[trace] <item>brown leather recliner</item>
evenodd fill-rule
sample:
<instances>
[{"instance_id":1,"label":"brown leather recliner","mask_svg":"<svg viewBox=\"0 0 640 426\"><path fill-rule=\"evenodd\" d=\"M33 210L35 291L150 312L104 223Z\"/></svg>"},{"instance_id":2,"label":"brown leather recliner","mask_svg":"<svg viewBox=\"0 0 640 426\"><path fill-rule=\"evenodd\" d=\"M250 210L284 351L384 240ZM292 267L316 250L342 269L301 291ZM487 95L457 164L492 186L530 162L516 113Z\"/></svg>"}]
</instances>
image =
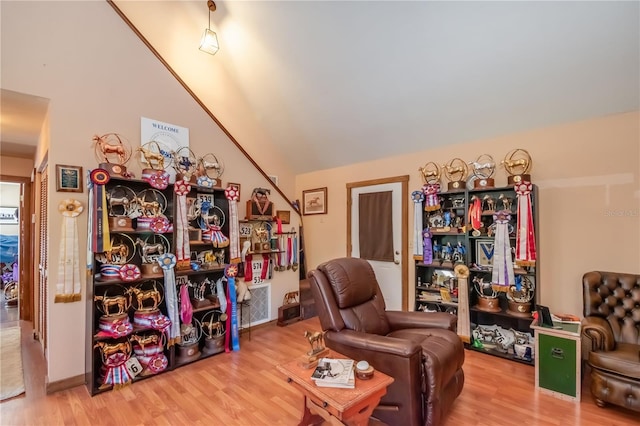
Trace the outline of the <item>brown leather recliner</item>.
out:
<instances>
[{"instance_id":1,"label":"brown leather recliner","mask_svg":"<svg viewBox=\"0 0 640 426\"><path fill-rule=\"evenodd\" d=\"M322 264L308 274L320 321L325 334L325 342L328 347L357 361L366 360L376 369L396 379L372 415L390 425L437 425L463 388L464 378L462 367L464 360L464 346L455 332L457 317L447 313L437 313L386 311L383 297L371 265L365 260L357 258L339 258Z\"/></svg>"},{"instance_id":2,"label":"brown leather recliner","mask_svg":"<svg viewBox=\"0 0 640 426\"><path fill-rule=\"evenodd\" d=\"M584 318L582 322L582 339L583 357L591 368L591 392L598 406L604 407L607 402L640 412L640 275L606 272L588 272L583 277Z\"/></svg>"}]
</instances>

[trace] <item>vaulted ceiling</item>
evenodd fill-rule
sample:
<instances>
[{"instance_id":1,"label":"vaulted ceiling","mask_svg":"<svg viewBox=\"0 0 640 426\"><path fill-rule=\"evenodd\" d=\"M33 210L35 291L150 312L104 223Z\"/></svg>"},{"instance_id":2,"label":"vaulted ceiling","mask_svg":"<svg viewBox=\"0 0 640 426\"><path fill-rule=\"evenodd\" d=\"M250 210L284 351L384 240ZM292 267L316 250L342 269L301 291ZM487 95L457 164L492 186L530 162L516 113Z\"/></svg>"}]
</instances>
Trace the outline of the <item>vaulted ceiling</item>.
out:
<instances>
[{"instance_id":1,"label":"vaulted ceiling","mask_svg":"<svg viewBox=\"0 0 640 426\"><path fill-rule=\"evenodd\" d=\"M218 33L221 49L214 57L198 51L199 38L209 19L206 0L171 2L114 2L187 83L255 159L265 147L283 159L296 174L452 144L604 115L640 109L640 4L636 2L427 2L377 1L217 1L217 11L211 15L213 29Z\"/></svg>"}]
</instances>

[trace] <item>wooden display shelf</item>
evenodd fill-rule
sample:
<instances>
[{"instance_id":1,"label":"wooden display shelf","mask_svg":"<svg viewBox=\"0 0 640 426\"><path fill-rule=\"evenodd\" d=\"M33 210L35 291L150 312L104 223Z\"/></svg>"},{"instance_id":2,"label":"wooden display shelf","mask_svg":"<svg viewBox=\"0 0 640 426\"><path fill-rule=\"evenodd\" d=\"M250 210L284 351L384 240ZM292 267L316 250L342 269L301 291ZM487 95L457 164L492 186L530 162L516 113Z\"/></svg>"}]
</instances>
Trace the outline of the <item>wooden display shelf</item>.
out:
<instances>
[{"instance_id":1,"label":"wooden display shelf","mask_svg":"<svg viewBox=\"0 0 640 426\"><path fill-rule=\"evenodd\" d=\"M220 304L218 303L214 304L208 305L207 306L203 306L199 308L193 308L192 311L194 314L199 312L203 312L220 308Z\"/></svg>"},{"instance_id":2,"label":"wooden display shelf","mask_svg":"<svg viewBox=\"0 0 640 426\"><path fill-rule=\"evenodd\" d=\"M526 365L534 366L535 360L528 361L524 359L516 357L514 354L505 353L496 349L490 348L478 348L468 344L467 349L473 350L479 352L484 353L503 358L522 363Z\"/></svg>"},{"instance_id":3,"label":"wooden display shelf","mask_svg":"<svg viewBox=\"0 0 640 426\"><path fill-rule=\"evenodd\" d=\"M216 266L218 267L209 268L205 269L203 268L196 270L190 269L180 270L176 270L175 274L177 275L175 276L188 276L215 272L224 271L225 267L226 266Z\"/></svg>"}]
</instances>

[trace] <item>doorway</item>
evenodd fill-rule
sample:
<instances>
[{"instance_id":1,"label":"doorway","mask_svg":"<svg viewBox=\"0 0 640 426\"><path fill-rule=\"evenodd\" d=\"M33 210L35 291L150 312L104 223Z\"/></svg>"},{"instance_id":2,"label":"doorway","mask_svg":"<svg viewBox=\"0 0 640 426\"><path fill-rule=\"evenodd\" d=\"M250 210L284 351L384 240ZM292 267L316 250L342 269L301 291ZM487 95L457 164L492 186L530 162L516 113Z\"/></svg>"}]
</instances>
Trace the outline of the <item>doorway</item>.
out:
<instances>
[{"instance_id":1,"label":"doorway","mask_svg":"<svg viewBox=\"0 0 640 426\"><path fill-rule=\"evenodd\" d=\"M347 257L360 257L360 225L359 221L360 209L359 196L363 194L390 192L392 200L391 204L393 251L392 259L384 260L368 260L374 271L384 297L387 310L407 310L408 302L408 188L409 175L357 182L347 184Z\"/></svg>"},{"instance_id":2,"label":"doorway","mask_svg":"<svg viewBox=\"0 0 640 426\"><path fill-rule=\"evenodd\" d=\"M32 245L31 232L31 185L30 178L10 176L0 176L0 269L2 290L1 295L0 324L12 323L16 325L19 320L32 321L32 276L31 249Z\"/></svg>"}]
</instances>

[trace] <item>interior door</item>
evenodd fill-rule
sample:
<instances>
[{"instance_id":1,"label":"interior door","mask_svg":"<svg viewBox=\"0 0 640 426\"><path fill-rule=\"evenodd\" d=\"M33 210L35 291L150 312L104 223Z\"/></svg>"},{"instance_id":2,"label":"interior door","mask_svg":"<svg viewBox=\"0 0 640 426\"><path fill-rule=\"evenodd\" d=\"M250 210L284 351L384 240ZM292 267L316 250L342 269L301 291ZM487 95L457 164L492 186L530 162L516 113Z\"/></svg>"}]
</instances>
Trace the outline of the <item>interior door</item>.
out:
<instances>
[{"instance_id":1,"label":"interior door","mask_svg":"<svg viewBox=\"0 0 640 426\"><path fill-rule=\"evenodd\" d=\"M44 349L46 349L47 335L47 309L48 305L47 301L48 295L48 266L47 262L48 244L48 215L47 211L48 205L48 187L49 183L48 174L48 168L46 167L38 174L40 183L38 202L39 206L38 229L38 279L37 294L35 298L37 305L37 315L33 316L38 320L35 325L34 337L38 339Z\"/></svg>"},{"instance_id":2,"label":"interior door","mask_svg":"<svg viewBox=\"0 0 640 426\"><path fill-rule=\"evenodd\" d=\"M354 257L360 257L359 237L359 195L367 193L391 191L392 195L392 215L394 255L394 260L391 262L368 260L372 266L384 297L387 310L407 310L408 298L407 286L408 276L408 246L407 242L408 226L407 222L408 202L407 190L409 176L401 176L392 178L374 180L347 184L348 199L347 242L347 256Z\"/></svg>"}]
</instances>

